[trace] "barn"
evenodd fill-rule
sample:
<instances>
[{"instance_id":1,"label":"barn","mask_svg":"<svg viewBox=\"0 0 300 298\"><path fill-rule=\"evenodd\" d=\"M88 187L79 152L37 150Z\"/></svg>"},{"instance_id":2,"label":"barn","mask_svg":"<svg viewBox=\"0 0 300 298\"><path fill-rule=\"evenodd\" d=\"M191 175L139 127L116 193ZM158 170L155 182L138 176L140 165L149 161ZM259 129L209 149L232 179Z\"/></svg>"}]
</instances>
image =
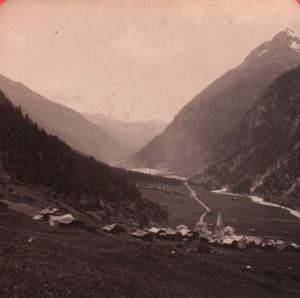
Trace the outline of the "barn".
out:
<instances>
[{"instance_id":1,"label":"barn","mask_svg":"<svg viewBox=\"0 0 300 298\"><path fill-rule=\"evenodd\" d=\"M134 238L149 242L152 242L153 240L153 234L149 233L145 231L140 230L136 230L136 231L132 233L132 235Z\"/></svg>"},{"instance_id":2,"label":"barn","mask_svg":"<svg viewBox=\"0 0 300 298\"><path fill-rule=\"evenodd\" d=\"M121 233L126 231L126 229L120 225L116 223L109 225L107 225L101 229L106 233L109 233L119 235Z\"/></svg>"},{"instance_id":3,"label":"barn","mask_svg":"<svg viewBox=\"0 0 300 298\"><path fill-rule=\"evenodd\" d=\"M295 243L290 243L286 245L284 249L285 251L292 252L300 252L300 245L299 245Z\"/></svg>"},{"instance_id":4,"label":"barn","mask_svg":"<svg viewBox=\"0 0 300 298\"><path fill-rule=\"evenodd\" d=\"M154 227L153 227L149 229L148 232L156 236L159 235L160 232L161 234L162 230L161 229Z\"/></svg>"}]
</instances>

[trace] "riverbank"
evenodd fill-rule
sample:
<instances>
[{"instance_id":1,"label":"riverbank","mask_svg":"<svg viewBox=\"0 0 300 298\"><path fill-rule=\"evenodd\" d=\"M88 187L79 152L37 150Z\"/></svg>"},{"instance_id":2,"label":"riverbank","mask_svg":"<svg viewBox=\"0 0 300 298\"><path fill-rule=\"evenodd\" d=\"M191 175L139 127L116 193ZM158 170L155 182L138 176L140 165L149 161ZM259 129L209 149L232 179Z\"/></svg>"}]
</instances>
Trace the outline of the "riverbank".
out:
<instances>
[{"instance_id":1,"label":"riverbank","mask_svg":"<svg viewBox=\"0 0 300 298\"><path fill-rule=\"evenodd\" d=\"M251 195L245 195L251 199L252 203L263 205L271 207L274 207L282 209L288 212L292 215L300 219L300 212L299 210L295 210L278 204L270 202L266 202L262 197ZM224 187L223 188L219 190L215 190L211 191L211 192L219 194L224 194L241 197L245 197L244 195L236 194L228 192L228 189Z\"/></svg>"}]
</instances>

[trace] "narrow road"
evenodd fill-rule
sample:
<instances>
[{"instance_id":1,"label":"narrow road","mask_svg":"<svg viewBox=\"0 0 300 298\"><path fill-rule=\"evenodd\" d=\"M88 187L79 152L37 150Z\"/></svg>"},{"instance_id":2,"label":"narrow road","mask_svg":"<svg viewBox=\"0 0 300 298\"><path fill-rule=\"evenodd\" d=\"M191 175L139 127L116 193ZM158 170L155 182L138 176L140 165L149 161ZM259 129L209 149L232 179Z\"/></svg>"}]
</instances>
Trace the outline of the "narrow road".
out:
<instances>
[{"instance_id":1,"label":"narrow road","mask_svg":"<svg viewBox=\"0 0 300 298\"><path fill-rule=\"evenodd\" d=\"M192 197L201 205L206 209L206 212L202 214L202 216L200 218L200 222L203 222L204 217L205 217L210 210L208 206L206 206L203 202L198 199L197 195L194 191L188 184L186 181L185 183L184 183L187 188L191 191L191 195L190 196Z\"/></svg>"}]
</instances>

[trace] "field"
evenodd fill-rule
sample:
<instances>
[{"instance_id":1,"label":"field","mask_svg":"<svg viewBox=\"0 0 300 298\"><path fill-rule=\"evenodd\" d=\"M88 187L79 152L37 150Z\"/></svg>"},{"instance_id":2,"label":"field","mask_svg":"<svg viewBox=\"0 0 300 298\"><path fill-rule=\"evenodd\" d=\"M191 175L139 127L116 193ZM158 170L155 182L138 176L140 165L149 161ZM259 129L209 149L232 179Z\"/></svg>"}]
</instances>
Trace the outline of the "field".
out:
<instances>
[{"instance_id":1,"label":"field","mask_svg":"<svg viewBox=\"0 0 300 298\"><path fill-rule=\"evenodd\" d=\"M11 210L7 213L0 213L0 297L7 297L300 297L300 254L273 252L241 252L229 250L220 250L220 254L198 253L188 253L186 248L199 245L197 243L183 244L182 248L174 254L177 249L174 242L158 243L145 243L131 239L128 234L123 236L106 235L102 233L90 234L84 231L77 231L61 228L52 228L46 225L34 222L27 216Z\"/></svg>"},{"instance_id":2,"label":"field","mask_svg":"<svg viewBox=\"0 0 300 298\"><path fill-rule=\"evenodd\" d=\"M235 201L229 199L233 195L227 195L214 193L204 190L200 187L192 186L193 190L198 194L198 198L214 210L214 214L205 216L205 221L209 224L215 224L218 212L221 211L223 217L223 221L225 226L229 225L235 227L237 233L246 234L250 234L250 229L254 229L257 231L252 235L271 237L277 237L281 239L300 242L300 227L299 229L300 220L290 214L286 211L278 208L260 205L252 203L250 198L242 197ZM175 186L163 185L165 188L178 191L185 194L180 196L165 193L161 191L150 189L141 189L143 196L161 203L162 204L168 206L168 211L170 216L169 221L169 225L175 227L180 224L184 224L193 229L200 217L200 213L204 212L204 208L189 196L190 192L184 185ZM153 186L158 188L158 185Z\"/></svg>"}]
</instances>

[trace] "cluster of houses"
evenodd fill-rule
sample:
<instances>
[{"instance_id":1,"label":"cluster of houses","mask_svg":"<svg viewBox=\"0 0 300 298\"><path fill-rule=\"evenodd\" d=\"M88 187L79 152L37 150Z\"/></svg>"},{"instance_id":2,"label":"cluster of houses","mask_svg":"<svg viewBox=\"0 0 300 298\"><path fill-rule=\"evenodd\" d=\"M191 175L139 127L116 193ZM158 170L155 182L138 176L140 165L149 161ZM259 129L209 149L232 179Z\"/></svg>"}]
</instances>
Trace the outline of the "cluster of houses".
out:
<instances>
[{"instance_id":1,"label":"cluster of houses","mask_svg":"<svg viewBox=\"0 0 300 298\"><path fill-rule=\"evenodd\" d=\"M141 189L147 189L161 191L168 194L177 195L185 195L183 194L178 191L171 190L166 188L163 186L146 185L135 185Z\"/></svg>"},{"instance_id":2,"label":"cluster of houses","mask_svg":"<svg viewBox=\"0 0 300 298\"><path fill-rule=\"evenodd\" d=\"M132 233L132 237L146 241L153 241L154 239L158 239L181 242L188 242L196 240L210 245L242 250L249 249L260 249L269 251L282 250L296 252L300 252L300 245L293 243L285 243L284 241L276 239L268 239L261 237L240 235L236 235L234 227L228 226L224 227L221 213L219 212L214 232L208 230L207 225L203 220L203 216L196 225L194 230L187 229L189 228L184 225L180 225L175 228L177 229L152 227L149 229L141 230L137 230ZM126 231L121 225L116 224L104 226L103 231L107 233L119 234Z\"/></svg>"},{"instance_id":3,"label":"cluster of houses","mask_svg":"<svg viewBox=\"0 0 300 298\"><path fill-rule=\"evenodd\" d=\"M176 226L177 229L152 227L144 230L136 230L132 233L132 237L150 242L157 239L180 242L188 242L196 240L210 245L242 250L247 249L260 249L269 251L280 250L295 252L300 252L300 245L293 243L286 243L282 240L274 239L267 239L263 237L236 235L234 227L228 226L224 227L221 213L219 212L214 232L208 230L207 224L203 220L203 216L196 225L194 230L190 230L187 226L183 225ZM49 224L49 226L55 227L59 226L64 227L70 227L78 229L88 229L83 222L77 219L70 213L60 209L50 206L40 211L33 219L41 222L45 222ZM101 229L106 233L116 234L118 235L127 231L121 224L114 223L106 226ZM5 209L8 207L1 204L0 207Z\"/></svg>"},{"instance_id":4,"label":"cluster of houses","mask_svg":"<svg viewBox=\"0 0 300 298\"><path fill-rule=\"evenodd\" d=\"M70 227L80 229L84 229L84 222L74 218L72 214L63 210L50 206L40 211L37 215L32 218L40 222L46 222L50 225L48 226L57 227L55 226Z\"/></svg>"},{"instance_id":5,"label":"cluster of houses","mask_svg":"<svg viewBox=\"0 0 300 298\"><path fill-rule=\"evenodd\" d=\"M273 239L267 239L263 237L259 236L259 237L254 236L236 235L234 227L228 226L224 227L222 217L220 212L219 212L215 228L214 234L207 230L207 226L205 222L201 221L197 223L195 229L199 231L199 237L201 242L210 244L216 246L222 246L226 248L231 248L243 250L244 249L260 249L269 251L280 250L300 252L300 245L295 243L291 243L287 244L283 240Z\"/></svg>"},{"instance_id":6,"label":"cluster of houses","mask_svg":"<svg viewBox=\"0 0 300 298\"><path fill-rule=\"evenodd\" d=\"M166 228L161 228L153 227L149 229L141 230L135 230L132 234L133 237L142 240L151 242L154 238L159 239L173 241L191 241L199 238L199 233L190 230L184 225L179 225L176 229ZM101 229L106 233L116 234L118 235L127 230L120 225L115 223L113 224L107 225Z\"/></svg>"}]
</instances>

